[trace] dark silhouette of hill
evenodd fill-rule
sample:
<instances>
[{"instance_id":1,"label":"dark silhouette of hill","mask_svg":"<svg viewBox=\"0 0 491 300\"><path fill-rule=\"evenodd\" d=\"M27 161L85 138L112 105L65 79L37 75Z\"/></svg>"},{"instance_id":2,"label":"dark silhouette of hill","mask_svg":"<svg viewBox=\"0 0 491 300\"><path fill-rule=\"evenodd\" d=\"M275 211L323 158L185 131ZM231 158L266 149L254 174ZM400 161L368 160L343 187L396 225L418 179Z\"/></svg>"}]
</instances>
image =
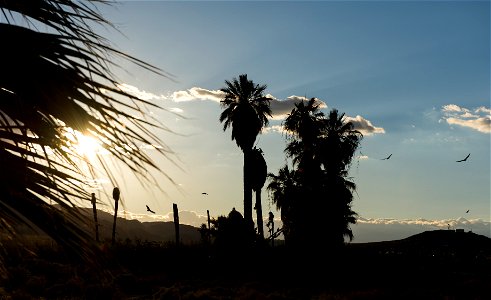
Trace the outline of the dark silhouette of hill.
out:
<instances>
[{"instance_id":1,"label":"dark silhouette of hill","mask_svg":"<svg viewBox=\"0 0 491 300\"><path fill-rule=\"evenodd\" d=\"M162 242L175 242L175 233L174 222L170 221L166 222L159 221L153 222L141 222L137 220L130 220L118 217L117 221L116 240L124 240L129 239L134 241L136 240ZM113 214L98 210L99 231L102 240L111 238L111 234L113 219ZM197 227L180 223L179 227L181 242L189 244L192 243L198 243L201 237ZM81 208L81 212L85 214L87 219L87 225L90 226L90 230L94 231L94 222L91 208Z\"/></svg>"},{"instance_id":2,"label":"dark silhouette of hill","mask_svg":"<svg viewBox=\"0 0 491 300\"><path fill-rule=\"evenodd\" d=\"M349 248L362 250L373 253L392 255L427 256L439 257L442 256L448 257L463 256L487 256L491 255L491 238L471 232L458 231L454 230L434 230L432 231L426 231L403 239L397 240L379 242L351 244Z\"/></svg>"},{"instance_id":3,"label":"dark silhouette of hill","mask_svg":"<svg viewBox=\"0 0 491 300\"><path fill-rule=\"evenodd\" d=\"M128 239L134 242L138 240L143 242L144 241L164 243L169 242L175 242L175 229L173 221L165 222L160 221L152 222L141 222L137 220L130 220L120 217L117 218L116 240L123 241ZM104 211L97 210L97 216L98 218L100 241L111 240L113 219L113 215ZM181 242L185 244L192 244L200 242L201 236L197 228L190 225L180 224L180 234ZM95 240L95 229L92 208L78 208L82 217L80 226L85 227L87 231L93 234ZM49 237L37 229L32 229L24 225L21 225L15 228L19 234L29 240L29 237L36 236L42 239L49 239Z\"/></svg>"}]
</instances>

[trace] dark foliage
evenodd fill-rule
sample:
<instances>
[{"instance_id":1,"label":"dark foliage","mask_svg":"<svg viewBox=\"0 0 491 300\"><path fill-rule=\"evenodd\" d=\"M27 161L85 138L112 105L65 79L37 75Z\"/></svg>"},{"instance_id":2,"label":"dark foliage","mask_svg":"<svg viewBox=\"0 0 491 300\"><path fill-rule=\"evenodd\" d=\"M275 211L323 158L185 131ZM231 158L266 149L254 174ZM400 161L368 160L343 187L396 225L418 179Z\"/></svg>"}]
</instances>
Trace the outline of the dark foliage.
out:
<instances>
[{"instance_id":1,"label":"dark foliage","mask_svg":"<svg viewBox=\"0 0 491 300\"><path fill-rule=\"evenodd\" d=\"M82 201L91 201L90 194L84 189L94 174L94 164L99 164L109 178L113 178L104 160L99 156L94 163L80 153L75 148L82 134L97 138L106 152L142 178L148 178L148 168L158 168L146 153L139 149L140 144L154 144L163 146L155 148L165 157L171 153L150 129L155 128L166 129L163 125L146 115L147 107L159 109L156 105L138 98L122 90L111 70L118 66L114 63L116 58L122 58L156 74L167 76L161 70L113 48L105 38L97 34L93 27L113 26L98 11L97 6L112 3L108 1L39 0L35 1L2 0L0 4L1 15L0 32L2 43L0 50L0 154L2 169L0 176L0 230L13 234L13 224L22 223L41 229L67 248L83 256L95 249L87 232L80 230L76 223L81 221L75 209L62 212L46 203L54 203L66 208Z\"/></svg>"},{"instance_id":2,"label":"dark foliage","mask_svg":"<svg viewBox=\"0 0 491 300\"><path fill-rule=\"evenodd\" d=\"M352 232L349 225L356 223L356 213L352 211L351 206L356 185L348 177L349 168L354 154L359 145L362 135L353 129L353 124L344 121L344 114L340 114L333 108L327 117L319 109L317 99L313 98L305 102L299 102L283 123L288 133L288 143L285 150L287 156L294 162L292 171L287 165L280 169L278 175L268 174L270 181L268 188L272 200L281 211L281 218L283 222L283 232L288 245L298 248L319 249L320 252L335 251L344 243L344 237L353 238Z\"/></svg>"}]
</instances>

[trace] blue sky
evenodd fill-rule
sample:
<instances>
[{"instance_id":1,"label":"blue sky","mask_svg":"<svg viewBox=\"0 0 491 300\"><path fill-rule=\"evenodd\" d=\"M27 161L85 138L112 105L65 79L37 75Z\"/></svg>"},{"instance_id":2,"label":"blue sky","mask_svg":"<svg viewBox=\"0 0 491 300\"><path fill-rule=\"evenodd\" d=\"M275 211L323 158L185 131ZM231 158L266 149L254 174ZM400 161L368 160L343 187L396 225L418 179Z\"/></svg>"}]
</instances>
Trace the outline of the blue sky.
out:
<instances>
[{"instance_id":1,"label":"blue sky","mask_svg":"<svg viewBox=\"0 0 491 300\"><path fill-rule=\"evenodd\" d=\"M230 137L230 131L223 132L218 119L221 109L217 101L223 82L246 72L255 83L268 84L267 92L275 98L275 105L290 107L297 97L316 97L325 103L324 113L334 108L365 123L365 136L350 173L358 187L353 206L363 222L380 224L384 220L437 220L441 225L464 216L468 220L490 221L490 2L412 2L333 2L329 1L301 2L226 2L126 1L114 8L102 8L104 15L113 22L124 35L111 30L103 32L118 48L174 74L174 81L162 78L121 61L122 70L114 70L121 82L167 109L181 114L184 119L165 111L151 111L157 118L172 130L184 136L163 132L157 133L177 154L179 168L149 151L164 171L173 178L178 188L159 174L157 178L164 193L153 188L144 188L125 173L122 193L128 213L138 215L145 214L145 203L164 216L172 210L172 203L177 203L180 209L202 215L209 209L212 216L228 213L233 206L242 211L242 154ZM271 129L258 137L257 146L263 148L270 172L275 172L285 164L285 137ZM263 210L267 213L271 206L267 194L263 191ZM279 117L270 122L271 126L282 125ZM470 157L466 163L455 163L469 153ZM379 160L392 153L391 160ZM489 236L489 222L484 228Z\"/></svg>"}]
</instances>

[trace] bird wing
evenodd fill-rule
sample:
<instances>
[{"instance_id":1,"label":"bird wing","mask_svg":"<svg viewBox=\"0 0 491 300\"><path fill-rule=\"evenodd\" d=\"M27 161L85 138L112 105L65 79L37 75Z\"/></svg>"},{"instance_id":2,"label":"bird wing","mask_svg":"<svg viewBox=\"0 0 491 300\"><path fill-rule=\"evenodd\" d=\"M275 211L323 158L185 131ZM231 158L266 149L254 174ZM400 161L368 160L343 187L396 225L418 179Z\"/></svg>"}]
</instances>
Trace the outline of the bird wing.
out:
<instances>
[{"instance_id":1,"label":"bird wing","mask_svg":"<svg viewBox=\"0 0 491 300\"><path fill-rule=\"evenodd\" d=\"M465 161L469 158L470 154L470 152L465 158L457 161L457 162L461 162Z\"/></svg>"}]
</instances>

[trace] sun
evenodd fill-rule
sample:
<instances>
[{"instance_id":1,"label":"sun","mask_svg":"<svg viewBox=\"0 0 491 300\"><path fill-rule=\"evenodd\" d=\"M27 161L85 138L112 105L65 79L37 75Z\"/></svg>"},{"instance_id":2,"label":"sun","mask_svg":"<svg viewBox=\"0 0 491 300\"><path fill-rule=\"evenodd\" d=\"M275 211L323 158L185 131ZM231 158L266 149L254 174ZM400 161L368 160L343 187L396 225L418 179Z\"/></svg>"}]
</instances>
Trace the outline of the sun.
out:
<instances>
[{"instance_id":1,"label":"sun","mask_svg":"<svg viewBox=\"0 0 491 300\"><path fill-rule=\"evenodd\" d=\"M95 156L100 153L103 149L103 148L100 141L96 138L92 136L81 134L83 133L76 132L76 142L74 146L77 153L82 156L87 156L91 157Z\"/></svg>"}]
</instances>

